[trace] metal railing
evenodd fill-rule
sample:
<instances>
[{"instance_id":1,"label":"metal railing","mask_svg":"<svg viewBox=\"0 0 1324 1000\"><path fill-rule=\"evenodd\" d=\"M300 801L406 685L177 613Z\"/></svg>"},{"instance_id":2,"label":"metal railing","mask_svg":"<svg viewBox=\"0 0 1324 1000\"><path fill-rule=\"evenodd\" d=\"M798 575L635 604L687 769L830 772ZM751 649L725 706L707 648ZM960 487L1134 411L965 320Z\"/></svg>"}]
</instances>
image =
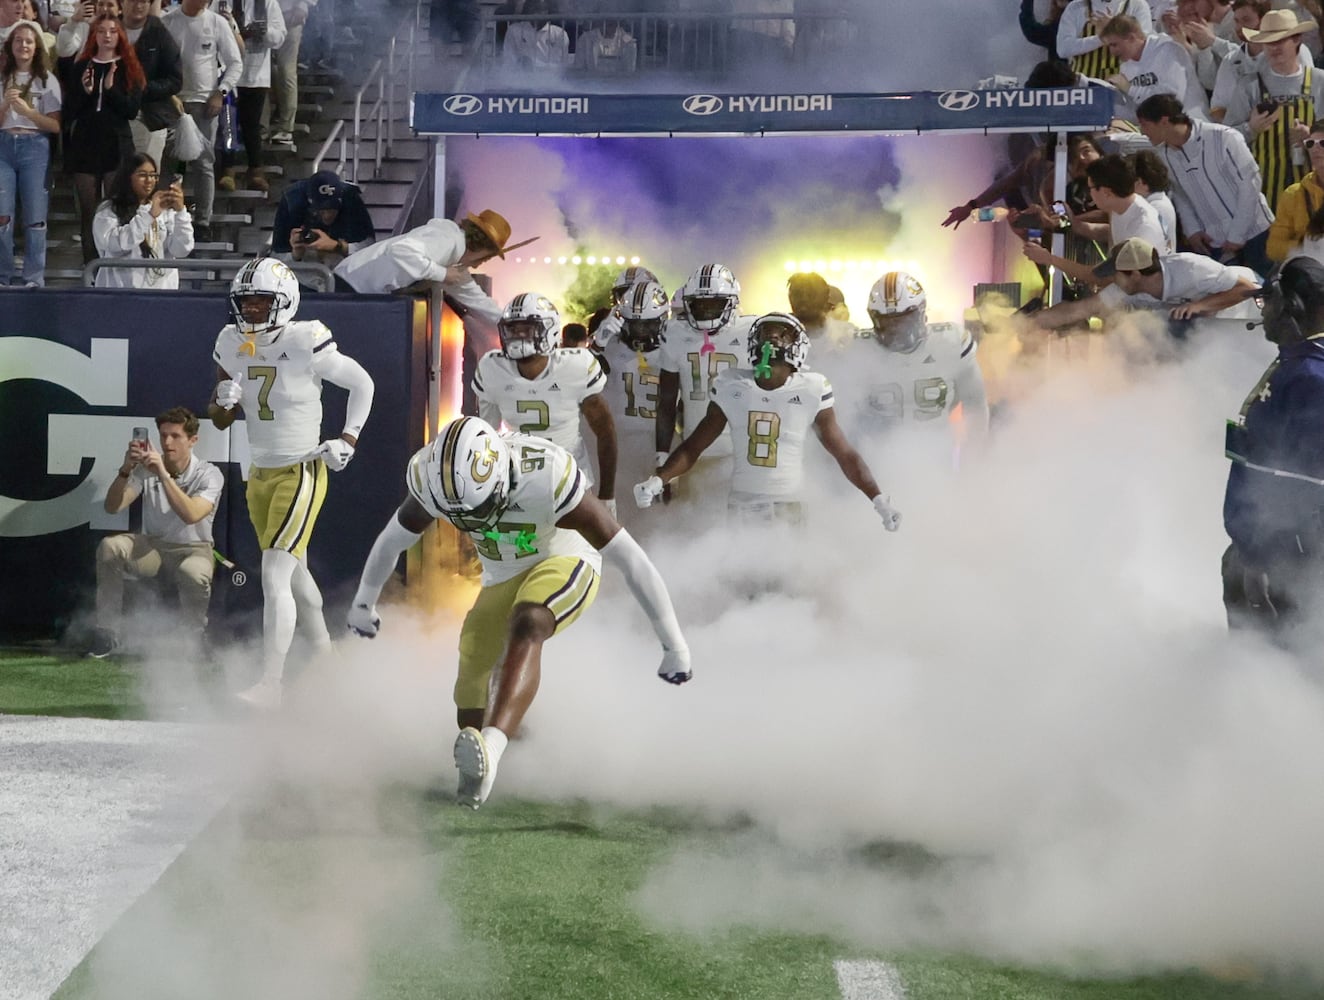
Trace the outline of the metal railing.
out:
<instances>
[{"instance_id":1,"label":"metal railing","mask_svg":"<svg viewBox=\"0 0 1324 1000\"><path fill-rule=\"evenodd\" d=\"M207 282L228 282L239 270L250 262L247 258L181 258L153 259L97 258L83 267L83 285L94 288L97 273L103 268L146 269L173 269L181 271L200 271L204 274L187 275L180 273L181 288L186 281L196 290ZM331 270L322 264L313 262L295 262L288 265L302 281L320 291L327 292L335 290L335 280Z\"/></svg>"},{"instance_id":2,"label":"metal railing","mask_svg":"<svg viewBox=\"0 0 1324 1000\"><path fill-rule=\"evenodd\" d=\"M654 14L598 12L588 16L485 14L480 52L485 73L505 69L562 72L595 76L625 73L677 72L722 73L750 64L751 57L784 62L788 65L817 63L849 48L853 36L851 18L832 13L773 14L755 13L682 13ZM569 47L563 62L521 63L504 52L504 39L513 24L555 25L565 31ZM594 38L608 37L606 58L594 58L588 47Z\"/></svg>"}]
</instances>

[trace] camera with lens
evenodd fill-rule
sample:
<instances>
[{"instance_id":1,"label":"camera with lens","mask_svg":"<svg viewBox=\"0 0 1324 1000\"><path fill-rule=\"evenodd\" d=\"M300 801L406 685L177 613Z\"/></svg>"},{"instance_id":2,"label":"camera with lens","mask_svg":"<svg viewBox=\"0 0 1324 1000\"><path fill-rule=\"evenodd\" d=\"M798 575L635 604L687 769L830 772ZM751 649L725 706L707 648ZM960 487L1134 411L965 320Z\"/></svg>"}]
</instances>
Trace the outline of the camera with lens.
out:
<instances>
[{"instance_id":1,"label":"camera with lens","mask_svg":"<svg viewBox=\"0 0 1324 1000\"><path fill-rule=\"evenodd\" d=\"M305 244L311 244L319 237L311 224L305 224L300 231L300 241Z\"/></svg>"}]
</instances>

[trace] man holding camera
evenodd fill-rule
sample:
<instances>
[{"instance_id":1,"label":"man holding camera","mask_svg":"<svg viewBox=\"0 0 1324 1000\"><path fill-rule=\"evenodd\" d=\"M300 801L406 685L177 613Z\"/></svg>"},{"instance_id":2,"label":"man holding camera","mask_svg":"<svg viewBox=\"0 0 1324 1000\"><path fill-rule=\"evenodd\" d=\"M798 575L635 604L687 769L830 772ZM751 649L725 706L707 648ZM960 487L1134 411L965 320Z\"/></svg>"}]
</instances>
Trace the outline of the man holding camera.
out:
<instances>
[{"instance_id":1,"label":"man holding camera","mask_svg":"<svg viewBox=\"0 0 1324 1000\"><path fill-rule=\"evenodd\" d=\"M372 220L358 187L343 181L334 171L324 170L290 185L280 199L273 224L272 255L288 262L315 261L334 269L348 254L374 243L375 234Z\"/></svg>"},{"instance_id":2,"label":"man holding camera","mask_svg":"<svg viewBox=\"0 0 1324 1000\"><path fill-rule=\"evenodd\" d=\"M206 626L214 566L212 523L225 478L218 468L192 454L198 439L199 419L185 407L174 407L155 417L161 449L153 447L146 428L136 428L117 476L109 487L103 506L107 513L118 515L142 495L142 532L113 535L101 540L96 555L96 628L87 654L99 659L109 655L119 647L118 621L122 613L124 579L152 579L163 572L172 577L179 595L183 625L200 638Z\"/></svg>"}]
</instances>

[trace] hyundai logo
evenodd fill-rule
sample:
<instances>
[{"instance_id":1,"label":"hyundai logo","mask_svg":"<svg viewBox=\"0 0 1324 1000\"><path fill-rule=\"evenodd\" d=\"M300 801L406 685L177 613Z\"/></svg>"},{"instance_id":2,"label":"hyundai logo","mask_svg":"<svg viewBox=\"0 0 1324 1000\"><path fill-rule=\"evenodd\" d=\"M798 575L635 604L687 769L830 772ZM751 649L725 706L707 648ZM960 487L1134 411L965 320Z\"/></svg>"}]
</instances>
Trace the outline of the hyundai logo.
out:
<instances>
[{"instance_id":1,"label":"hyundai logo","mask_svg":"<svg viewBox=\"0 0 1324 1000\"><path fill-rule=\"evenodd\" d=\"M443 105L444 110L450 114L460 116L469 116L481 112L483 103L482 99L476 96L464 94L456 94L447 98Z\"/></svg>"},{"instance_id":2,"label":"hyundai logo","mask_svg":"<svg viewBox=\"0 0 1324 1000\"><path fill-rule=\"evenodd\" d=\"M978 105L980 99L978 93L966 90L955 90L942 93L938 99L939 106L947 111L960 112L968 111Z\"/></svg>"},{"instance_id":3,"label":"hyundai logo","mask_svg":"<svg viewBox=\"0 0 1324 1000\"><path fill-rule=\"evenodd\" d=\"M691 115L706 116L714 114L723 110L724 104L723 98L719 96L702 95L692 95L684 100L683 109Z\"/></svg>"}]
</instances>

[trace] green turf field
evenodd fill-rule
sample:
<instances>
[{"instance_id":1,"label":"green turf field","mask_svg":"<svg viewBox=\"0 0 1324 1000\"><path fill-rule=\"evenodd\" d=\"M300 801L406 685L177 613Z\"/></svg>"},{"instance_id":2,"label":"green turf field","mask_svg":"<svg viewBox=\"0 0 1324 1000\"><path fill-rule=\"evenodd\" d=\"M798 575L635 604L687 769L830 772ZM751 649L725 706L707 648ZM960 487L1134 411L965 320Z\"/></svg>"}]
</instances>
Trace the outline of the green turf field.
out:
<instances>
[{"instance_id":1,"label":"green turf field","mask_svg":"<svg viewBox=\"0 0 1324 1000\"><path fill-rule=\"evenodd\" d=\"M670 810L624 811L581 802L537 802L498 797L476 814L454 807L447 788L310 789L270 781L235 798L146 895L136 901L55 994L61 1000L220 998L463 998L467 1000L679 998L835 998L844 996L833 967L837 960L880 960L897 970L905 993L858 994L917 1000L1300 1000L1322 994L1303 984L1281 981L1226 982L1193 973L1125 982L1083 981L1049 971L999 967L958 954L873 954L829 935L774 934L737 927L695 936L651 920L640 891L659 866L724 849L754 831L739 822L719 826ZM131 664L8 654L0 658L0 711L127 718L140 714ZM898 863L898 853L879 849L866 862L879 867Z\"/></svg>"}]
</instances>

